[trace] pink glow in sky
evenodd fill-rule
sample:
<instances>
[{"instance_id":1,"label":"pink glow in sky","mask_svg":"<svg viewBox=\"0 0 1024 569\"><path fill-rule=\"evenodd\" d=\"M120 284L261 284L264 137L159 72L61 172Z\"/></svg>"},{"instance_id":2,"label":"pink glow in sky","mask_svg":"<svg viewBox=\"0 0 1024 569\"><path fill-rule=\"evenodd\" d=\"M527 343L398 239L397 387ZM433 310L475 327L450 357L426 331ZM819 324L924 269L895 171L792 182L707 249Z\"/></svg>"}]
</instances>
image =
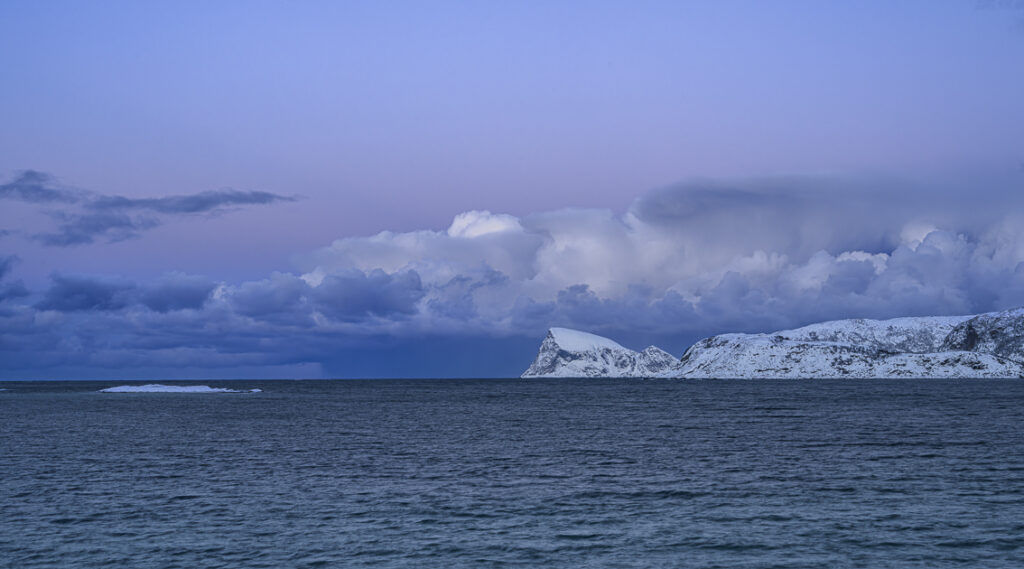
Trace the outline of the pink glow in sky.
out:
<instances>
[{"instance_id":1,"label":"pink glow in sky","mask_svg":"<svg viewBox=\"0 0 1024 569\"><path fill-rule=\"evenodd\" d=\"M416 341L425 346L462 326L482 338L526 340L547 325L590 325L569 309L594 296L614 315L618 301L660 306L694 322L674 328L647 319L623 323L622 337L680 342L737 322L710 309L722 299L791 307L791 312L759 311L748 327L801 323L816 317L997 308L1024 301L1015 294L1018 254L1014 213L1024 172L1024 10L1009 1L725 2L203 2L147 3L8 2L0 6L0 187L0 301L0 333L37 337L41 352L72 361L81 352L98 369L136 369L146 352L127 331L126 311L146 310L152 326L181 329L160 341L163 367L188 365L199 376L212 370L325 370L323 374L374 373L370 363L327 361L328 346L346 345L386 350ZM287 323L319 339L279 348L277 359L235 359L203 335L220 326L229 335ZM957 291L909 304L885 278L927 274ZM947 259L969 259L933 275L901 256L928 241ZM33 199L12 184L27 170L47 176L38 191L78 192L78 201ZM110 355L80 338L103 322L132 340ZM461 214L492 228L512 219L510 230L453 237L448 229ZM776 287L782 282L815 282L821 310L796 314L810 292ZM190 200L201 195L234 196L192 211L152 199ZM69 304L54 296L88 289L103 301ZM863 273L879 253L892 261L890 276ZM156 291L181 291L180 304L153 301ZM361 319L381 319L361 332L346 327ZM863 303L840 301L847 294L865 295ZM197 305L188 300L197 291L210 295Z\"/></svg>"}]
</instances>

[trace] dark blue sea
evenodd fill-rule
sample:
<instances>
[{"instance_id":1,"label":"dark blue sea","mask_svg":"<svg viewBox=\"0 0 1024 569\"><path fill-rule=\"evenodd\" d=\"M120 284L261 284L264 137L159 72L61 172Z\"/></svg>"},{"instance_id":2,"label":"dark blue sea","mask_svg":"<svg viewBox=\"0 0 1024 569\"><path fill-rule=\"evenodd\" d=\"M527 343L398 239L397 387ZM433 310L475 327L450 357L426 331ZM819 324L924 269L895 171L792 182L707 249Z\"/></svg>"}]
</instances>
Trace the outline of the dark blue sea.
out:
<instances>
[{"instance_id":1,"label":"dark blue sea","mask_svg":"<svg viewBox=\"0 0 1024 569\"><path fill-rule=\"evenodd\" d=\"M265 390L242 394L100 394L96 390L126 382L6 382L0 396L0 566L9 568L472 567L646 567L741 568L1024 567L1024 381L864 381L391 380L383 381L212 381L206 385Z\"/></svg>"}]
</instances>

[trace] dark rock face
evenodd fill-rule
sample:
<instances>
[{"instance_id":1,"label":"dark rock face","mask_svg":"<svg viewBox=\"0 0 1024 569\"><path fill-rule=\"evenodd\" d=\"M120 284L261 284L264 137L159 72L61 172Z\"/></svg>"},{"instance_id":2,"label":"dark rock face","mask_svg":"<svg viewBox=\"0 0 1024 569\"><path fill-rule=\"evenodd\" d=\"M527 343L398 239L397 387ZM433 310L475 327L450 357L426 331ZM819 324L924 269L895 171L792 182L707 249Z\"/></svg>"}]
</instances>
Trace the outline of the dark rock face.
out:
<instances>
[{"instance_id":1,"label":"dark rock face","mask_svg":"<svg viewBox=\"0 0 1024 569\"><path fill-rule=\"evenodd\" d=\"M1002 312L983 314L973 317L957 326L948 334L943 343L943 349L977 352L992 354L1011 361L1024 363L1024 309L1019 308Z\"/></svg>"}]
</instances>

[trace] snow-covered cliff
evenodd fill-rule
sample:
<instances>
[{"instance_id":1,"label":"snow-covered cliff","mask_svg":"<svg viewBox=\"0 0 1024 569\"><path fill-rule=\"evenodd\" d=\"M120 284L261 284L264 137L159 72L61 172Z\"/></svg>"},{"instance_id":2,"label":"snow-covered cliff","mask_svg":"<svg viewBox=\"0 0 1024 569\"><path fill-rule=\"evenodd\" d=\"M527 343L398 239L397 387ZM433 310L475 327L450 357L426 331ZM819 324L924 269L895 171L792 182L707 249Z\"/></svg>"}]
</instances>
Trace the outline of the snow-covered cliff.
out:
<instances>
[{"instance_id":1,"label":"snow-covered cliff","mask_svg":"<svg viewBox=\"0 0 1024 569\"><path fill-rule=\"evenodd\" d=\"M533 364L523 373L521 377L676 377L681 362L670 354L654 346L649 347L641 352L630 350L607 338L583 332L562 328L551 328L544 340Z\"/></svg>"},{"instance_id":2,"label":"snow-covered cliff","mask_svg":"<svg viewBox=\"0 0 1024 569\"><path fill-rule=\"evenodd\" d=\"M679 361L654 346L637 353L605 338L564 329L552 329L542 345L536 360L522 377L667 377L690 378L862 378L887 377L950 378L1024 377L1024 308L1001 312L959 317L915 317L886 320L843 320L815 324L796 329L765 334L725 334L701 340L689 348Z\"/></svg>"}]
</instances>

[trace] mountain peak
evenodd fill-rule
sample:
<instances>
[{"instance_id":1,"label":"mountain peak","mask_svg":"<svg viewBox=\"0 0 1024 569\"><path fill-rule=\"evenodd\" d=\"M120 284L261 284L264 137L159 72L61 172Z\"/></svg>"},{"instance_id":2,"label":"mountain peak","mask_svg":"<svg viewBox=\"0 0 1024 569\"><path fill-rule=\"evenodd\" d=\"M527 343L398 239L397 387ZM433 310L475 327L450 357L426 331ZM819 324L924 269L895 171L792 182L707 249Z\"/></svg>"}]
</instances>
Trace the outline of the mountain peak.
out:
<instances>
[{"instance_id":1,"label":"mountain peak","mask_svg":"<svg viewBox=\"0 0 1024 569\"><path fill-rule=\"evenodd\" d=\"M639 352L628 349L608 338L585 332L564 328L550 328L532 365L523 373L521 377L577 377L600 378L627 377L672 377L681 363L677 358L653 346Z\"/></svg>"}]
</instances>

